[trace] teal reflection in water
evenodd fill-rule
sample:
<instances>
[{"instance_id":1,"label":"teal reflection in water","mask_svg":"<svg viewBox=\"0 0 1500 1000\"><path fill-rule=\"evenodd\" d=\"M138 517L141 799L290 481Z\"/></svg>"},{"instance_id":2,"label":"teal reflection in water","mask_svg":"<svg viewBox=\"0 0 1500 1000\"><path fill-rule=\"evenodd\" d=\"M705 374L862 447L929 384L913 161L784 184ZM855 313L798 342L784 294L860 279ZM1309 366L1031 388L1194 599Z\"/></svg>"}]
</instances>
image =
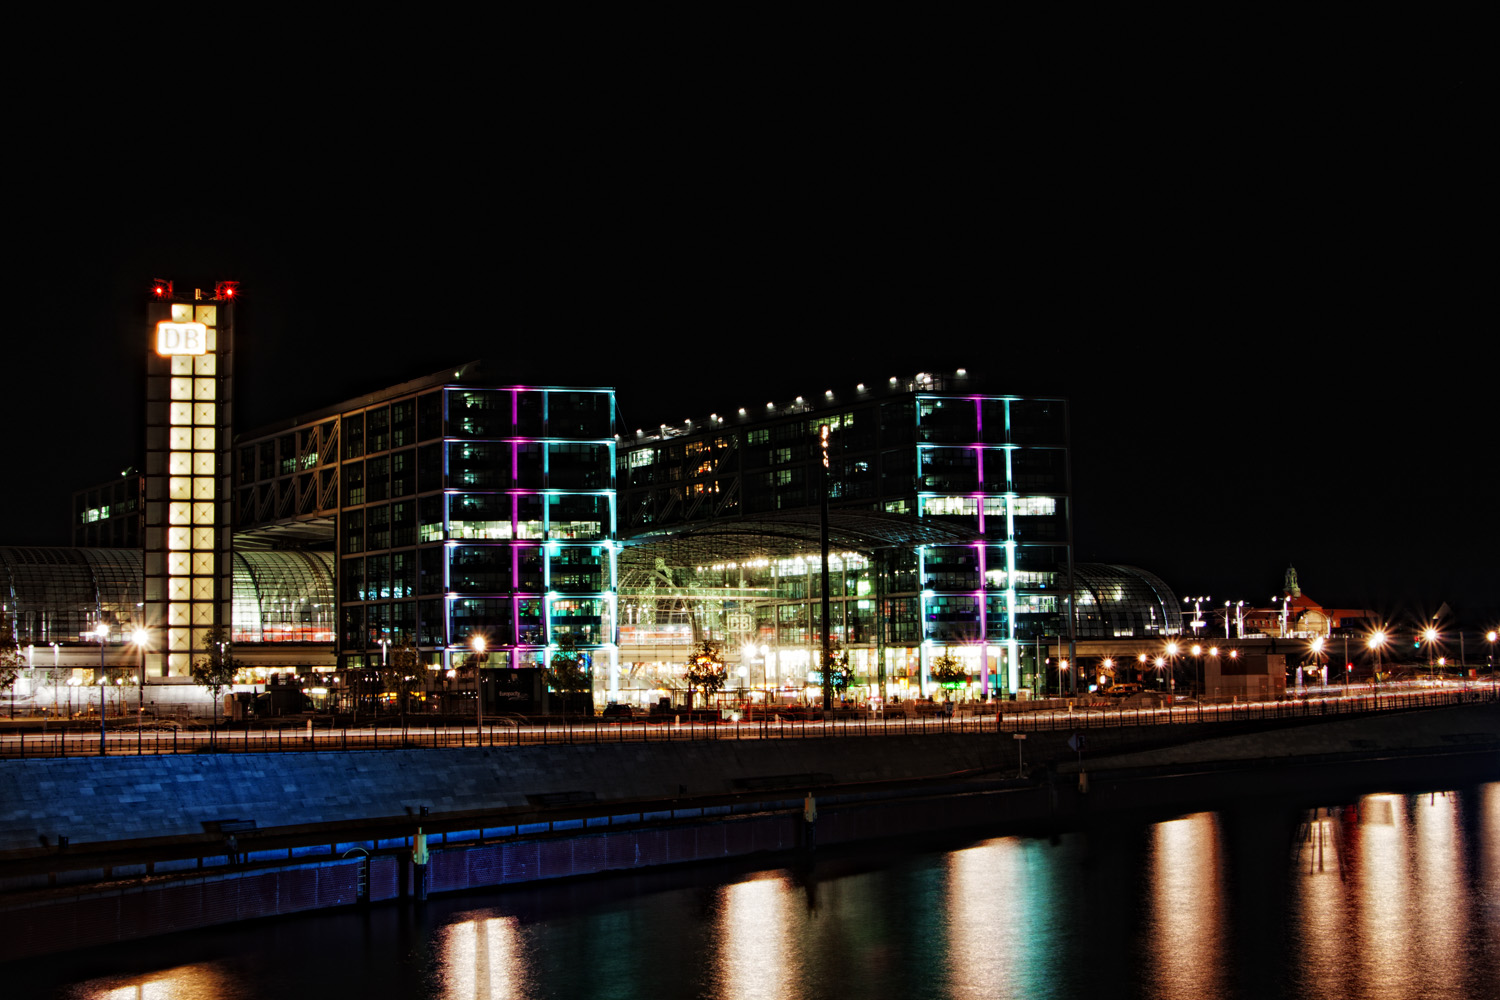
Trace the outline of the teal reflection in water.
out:
<instances>
[{"instance_id":1,"label":"teal reflection in water","mask_svg":"<svg viewBox=\"0 0 1500 1000\"><path fill-rule=\"evenodd\" d=\"M1162 820L1114 818L1050 839L1010 837L821 855L814 864L765 871L723 864L432 900L424 907L379 907L189 934L7 968L7 996L202 998L441 998L445 1000L573 997L738 1000L1126 997L1130 998L1303 997L1354 1000L1496 996L1500 957L1500 784L1443 793L1355 796L1311 810L1263 799Z\"/></svg>"}]
</instances>

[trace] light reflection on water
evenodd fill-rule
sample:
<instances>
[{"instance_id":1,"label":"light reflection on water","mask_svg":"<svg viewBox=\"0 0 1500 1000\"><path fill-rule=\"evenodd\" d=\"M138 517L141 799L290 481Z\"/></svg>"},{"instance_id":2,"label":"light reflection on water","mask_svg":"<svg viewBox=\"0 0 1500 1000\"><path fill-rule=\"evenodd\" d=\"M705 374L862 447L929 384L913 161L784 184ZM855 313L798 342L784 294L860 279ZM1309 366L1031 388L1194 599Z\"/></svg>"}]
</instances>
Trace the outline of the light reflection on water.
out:
<instances>
[{"instance_id":1,"label":"light reflection on water","mask_svg":"<svg viewBox=\"0 0 1500 1000\"><path fill-rule=\"evenodd\" d=\"M423 910L384 906L362 913L323 914L135 944L24 970L38 988L10 995L209 1000L256 996L495 1000L536 997L701 997L715 1000L1046 997L1305 997L1344 1000L1495 996L1500 974L1500 783L1448 793L1361 796L1314 811L1259 801L1157 822L1116 819L1052 839L1005 837L945 848L911 847L820 857L815 865L761 872L723 865L431 900Z\"/></svg>"},{"instance_id":2,"label":"light reflection on water","mask_svg":"<svg viewBox=\"0 0 1500 1000\"><path fill-rule=\"evenodd\" d=\"M1221 957L1224 953L1221 887L1221 854L1216 813L1201 813L1153 825L1149 855L1149 895L1143 927L1146 958L1142 971L1151 995L1166 997L1211 997L1225 995L1228 967Z\"/></svg>"}]
</instances>

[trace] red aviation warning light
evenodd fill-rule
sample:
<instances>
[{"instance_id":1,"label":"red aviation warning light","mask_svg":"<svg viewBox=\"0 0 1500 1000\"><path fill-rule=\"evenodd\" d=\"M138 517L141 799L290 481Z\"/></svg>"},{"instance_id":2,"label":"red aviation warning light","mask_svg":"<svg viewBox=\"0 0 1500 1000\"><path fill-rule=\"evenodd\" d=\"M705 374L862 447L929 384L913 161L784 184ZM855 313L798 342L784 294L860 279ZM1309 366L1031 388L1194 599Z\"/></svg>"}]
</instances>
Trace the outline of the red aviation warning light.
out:
<instances>
[{"instance_id":1,"label":"red aviation warning light","mask_svg":"<svg viewBox=\"0 0 1500 1000\"><path fill-rule=\"evenodd\" d=\"M238 281L220 281L215 283L214 298L218 300L232 301L238 297Z\"/></svg>"},{"instance_id":2,"label":"red aviation warning light","mask_svg":"<svg viewBox=\"0 0 1500 1000\"><path fill-rule=\"evenodd\" d=\"M172 298L173 292L173 284L171 281L162 279L153 279L152 294L155 299L160 300L168 300Z\"/></svg>"}]
</instances>

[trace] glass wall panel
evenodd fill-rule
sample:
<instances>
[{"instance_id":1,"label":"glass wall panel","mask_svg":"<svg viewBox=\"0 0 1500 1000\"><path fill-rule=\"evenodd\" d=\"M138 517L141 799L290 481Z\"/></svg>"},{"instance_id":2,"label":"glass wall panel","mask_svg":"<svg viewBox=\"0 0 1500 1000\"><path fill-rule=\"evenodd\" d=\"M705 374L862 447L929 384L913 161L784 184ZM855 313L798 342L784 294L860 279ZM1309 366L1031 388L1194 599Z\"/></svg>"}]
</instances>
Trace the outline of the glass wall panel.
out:
<instances>
[{"instance_id":1,"label":"glass wall panel","mask_svg":"<svg viewBox=\"0 0 1500 1000\"><path fill-rule=\"evenodd\" d=\"M550 495L547 500L550 539L597 539L608 537L609 499L606 495Z\"/></svg>"}]
</instances>

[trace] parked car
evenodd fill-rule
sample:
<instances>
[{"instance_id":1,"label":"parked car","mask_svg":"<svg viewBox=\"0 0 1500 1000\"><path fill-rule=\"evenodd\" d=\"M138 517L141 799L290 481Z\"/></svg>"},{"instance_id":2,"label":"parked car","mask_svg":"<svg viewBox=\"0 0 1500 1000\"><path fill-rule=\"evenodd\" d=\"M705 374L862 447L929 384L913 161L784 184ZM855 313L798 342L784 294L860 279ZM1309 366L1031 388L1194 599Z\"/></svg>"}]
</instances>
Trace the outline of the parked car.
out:
<instances>
[{"instance_id":1,"label":"parked car","mask_svg":"<svg viewBox=\"0 0 1500 1000\"><path fill-rule=\"evenodd\" d=\"M1142 685L1135 683L1124 683L1110 686L1110 687L1101 692L1112 697L1123 698L1143 693Z\"/></svg>"}]
</instances>

